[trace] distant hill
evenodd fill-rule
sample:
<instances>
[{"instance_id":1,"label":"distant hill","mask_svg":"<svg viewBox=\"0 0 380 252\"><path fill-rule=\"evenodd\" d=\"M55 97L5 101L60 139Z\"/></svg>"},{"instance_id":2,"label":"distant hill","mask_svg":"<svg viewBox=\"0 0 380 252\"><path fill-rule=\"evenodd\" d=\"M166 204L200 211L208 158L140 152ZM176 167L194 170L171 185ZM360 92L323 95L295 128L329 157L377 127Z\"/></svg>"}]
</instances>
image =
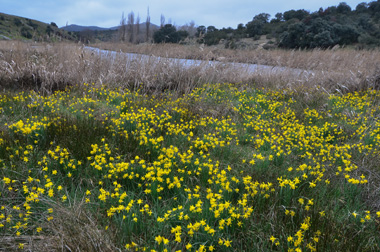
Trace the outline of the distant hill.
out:
<instances>
[{"instance_id":1,"label":"distant hill","mask_svg":"<svg viewBox=\"0 0 380 252\"><path fill-rule=\"evenodd\" d=\"M87 30L94 31L103 31L112 30L114 31L119 29L119 26L109 27L111 28L106 28L95 26L84 26L73 24L72 25L64 26L60 28L66 31L75 32L89 31ZM140 27L140 31L144 31L146 27L146 23L144 22L139 25ZM156 25L151 23L150 26L151 28L155 30L159 29L159 26Z\"/></svg>"},{"instance_id":2,"label":"distant hill","mask_svg":"<svg viewBox=\"0 0 380 252\"><path fill-rule=\"evenodd\" d=\"M104 28L96 26L82 26L74 24L73 24L71 25L70 25L62 27L60 28L62 29L69 32L81 32L86 30L97 31L113 30L117 30L118 28L119 27Z\"/></svg>"},{"instance_id":3,"label":"distant hill","mask_svg":"<svg viewBox=\"0 0 380 252\"><path fill-rule=\"evenodd\" d=\"M119 31L119 26L112 27L108 28L104 28L96 26L84 26L73 24L66 26L60 28L66 31L73 33L79 40L86 43L89 42L97 42L101 41L105 42L110 41L119 41L119 36L118 29ZM139 24L139 30L136 24L134 28L134 32L139 31L139 33L137 36L137 41L145 41L146 33L146 22ZM152 36L154 32L158 30L160 27L154 24L150 24L150 36Z\"/></svg>"},{"instance_id":4,"label":"distant hill","mask_svg":"<svg viewBox=\"0 0 380 252\"><path fill-rule=\"evenodd\" d=\"M58 28L56 24L53 22L49 24L27 18L11 15L0 13L0 40L22 40L45 41L78 41L74 34Z\"/></svg>"}]
</instances>

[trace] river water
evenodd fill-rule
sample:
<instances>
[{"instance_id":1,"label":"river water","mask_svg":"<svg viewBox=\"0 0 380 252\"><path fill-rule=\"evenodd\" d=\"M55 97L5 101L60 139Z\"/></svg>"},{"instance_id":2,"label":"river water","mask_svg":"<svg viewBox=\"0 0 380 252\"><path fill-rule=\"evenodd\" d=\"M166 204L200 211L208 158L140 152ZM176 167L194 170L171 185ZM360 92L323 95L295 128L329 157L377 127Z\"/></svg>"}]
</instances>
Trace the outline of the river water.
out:
<instances>
[{"instance_id":1,"label":"river water","mask_svg":"<svg viewBox=\"0 0 380 252\"><path fill-rule=\"evenodd\" d=\"M228 62L199 60L187 59L169 58L156 56L151 56L142 54L118 52L114 51L104 50L98 48L90 47L85 47L85 49L89 50L93 53L99 54L103 57L114 57L119 54L127 56L128 60L134 61L138 61L142 63L147 62L152 62L153 59L155 62L159 62L161 60L185 67L196 66L207 66L212 67L219 66L223 66L235 69L238 71L243 71L250 74L275 74L287 72L286 73L300 76L313 74L313 72L309 70L298 69L294 68L275 66L241 63Z\"/></svg>"}]
</instances>

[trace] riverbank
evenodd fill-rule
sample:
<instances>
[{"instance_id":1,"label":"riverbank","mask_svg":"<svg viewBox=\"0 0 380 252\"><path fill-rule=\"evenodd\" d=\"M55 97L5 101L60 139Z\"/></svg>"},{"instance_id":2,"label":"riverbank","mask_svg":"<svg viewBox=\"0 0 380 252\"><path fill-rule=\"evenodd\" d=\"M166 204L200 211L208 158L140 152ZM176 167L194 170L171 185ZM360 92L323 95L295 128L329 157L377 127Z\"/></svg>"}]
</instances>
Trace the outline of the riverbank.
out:
<instances>
[{"instance_id":1,"label":"riverbank","mask_svg":"<svg viewBox=\"0 0 380 252\"><path fill-rule=\"evenodd\" d=\"M0 48L1 56L0 81L3 88L40 90L47 93L85 82L132 89L141 89L147 92L161 92L168 89L181 91L177 93L187 93L205 83L244 83L258 87L271 88L287 88L294 91L310 88L319 88L329 93L340 92L347 92L372 88L378 89L380 84L380 56L378 52L344 50L340 51L233 51L229 50L213 52L221 61L210 64L207 51L212 48L196 49L192 47L176 45L138 45L134 46L118 44L96 45L100 49L112 50L123 53L114 53L113 58L91 51L80 45L67 43L38 45L11 41L0 41ZM271 66L252 71L245 63ZM132 59L124 53L135 53L148 55L154 57L139 56ZM198 60L196 64L184 65L185 59ZM301 69L301 74L294 74L294 71L282 71L285 69ZM174 61L170 58L183 59ZM242 59L244 53L246 60Z\"/></svg>"}]
</instances>

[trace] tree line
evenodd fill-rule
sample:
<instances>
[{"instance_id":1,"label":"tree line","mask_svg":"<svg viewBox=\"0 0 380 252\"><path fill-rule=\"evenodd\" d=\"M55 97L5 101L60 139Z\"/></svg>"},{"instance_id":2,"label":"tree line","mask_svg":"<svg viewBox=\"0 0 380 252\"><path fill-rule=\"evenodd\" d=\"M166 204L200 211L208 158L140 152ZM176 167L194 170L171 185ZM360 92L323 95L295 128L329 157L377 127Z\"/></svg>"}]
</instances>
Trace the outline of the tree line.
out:
<instances>
[{"instance_id":1,"label":"tree line","mask_svg":"<svg viewBox=\"0 0 380 252\"><path fill-rule=\"evenodd\" d=\"M245 24L238 24L236 28L226 28L218 29L214 26L197 26L196 33L191 36L196 38L199 43L203 43L207 45L214 45L219 43L223 40L226 47L235 48L235 42L243 38L250 38L257 39L264 35L268 38L275 38L279 47L286 48L328 48L337 45L350 45L354 44L363 47L369 47L380 46L380 0L367 3L364 2L357 5L353 10L347 3L343 2L336 6L332 6L325 9L321 8L313 13L303 9L295 10L290 10L283 13L277 13L274 18L270 19L270 14L266 13L261 13L253 17L253 19ZM177 43L191 35L180 30L178 32L173 25L161 25L160 29L154 33L154 41L157 43L166 42Z\"/></svg>"},{"instance_id":2,"label":"tree line","mask_svg":"<svg viewBox=\"0 0 380 252\"><path fill-rule=\"evenodd\" d=\"M303 9L291 10L276 14L272 19L269 13L261 13L254 16L252 20L245 24L241 23L235 28L230 27L219 29L212 25L208 26L201 25L196 27L194 21L180 27L175 26L171 21L165 22L165 18L162 14L159 29L150 22L149 7L147 11L147 16L145 23L141 24L140 15L136 16L133 11L126 15L122 14L120 24L117 32L113 31L90 31L86 31L78 36L89 42L94 37L101 40L115 40L132 43L150 42L159 43L179 43L184 42L188 39L194 39L203 44L212 45L223 43L226 48L235 48L238 41L244 38L259 39L264 35L269 39L275 39L277 46L283 48L300 48L304 49L317 48L330 48L336 45L354 45L360 48L367 48L380 46L380 0L376 0L368 3L362 2L353 9L346 3L342 2L337 5L311 12Z\"/></svg>"},{"instance_id":3,"label":"tree line","mask_svg":"<svg viewBox=\"0 0 380 252\"><path fill-rule=\"evenodd\" d=\"M193 21L186 25L182 26L177 30L176 26L172 24L170 18L167 24L165 21L165 16L161 14L160 21L160 28L157 30L151 30L150 16L148 7L147 18L145 24L145 30L143 39L142 35L139 30L140 28L140 19L138 15L135 20L133 11L129 13L126 19L123 12L119 28L119 40L123 42L127 41L131 43L149 42L153 41L156 43L178 43L191 36L195 35L195 24Z\"/></svg>"}]
</instances>

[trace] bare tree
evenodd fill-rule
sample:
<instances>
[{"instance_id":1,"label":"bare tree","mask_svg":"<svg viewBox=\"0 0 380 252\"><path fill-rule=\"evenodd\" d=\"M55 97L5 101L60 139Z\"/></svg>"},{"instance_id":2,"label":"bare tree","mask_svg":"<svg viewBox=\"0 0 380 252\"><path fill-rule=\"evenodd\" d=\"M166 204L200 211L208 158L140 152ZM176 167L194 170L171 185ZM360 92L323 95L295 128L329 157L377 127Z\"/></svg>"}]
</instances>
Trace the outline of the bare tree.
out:
<instances>
[{"instance_id":1,"label":"bare tree","mask_svg":"<svg viewBox=\"0 0 380 252\"><path fill-rule=\"evenodd\" d=\"M124 15L124 11L122 14L122 15L119 28L119 40L124 42L126 38L126 19Z\"/></svg>"},{"instance_id":2,"label":"bare tree","mask_svg":"<svg viewBox=\"0 0 380 252\"><path fill-rule=\"evenodd\" d=\"M160 24L161 28L165 25L165 17L162 13L160 19L161 26Z\"/></svg>"},{"instance_id":3,"label":"bare tree","mask_svg":"<svg viewBox=\"0 0 380 252\"><path fill-rule=\"evenodd\" d=\"M188 31L186 32L188 32L190 37L194 37L197 31L197 29L195 27L195 23L194 21L190 21L190 22L184 25L179 27L178 30Z\"/></svg>"},{"instance_id":4,"label":"bare tree","mask_svg":"<svg viewBox=\"0 0 380 252\"><path fill-rule=\"evenodd\" d=\"M134 13L133 11L128 14L128 24L127 22L128 28L129 38L129 42L134 43L135 38L134 35L134 21L135 23L134 17Z\"/></svg>"},{"instance_id":5,"label":"bare tree","mask_svg":"<svg viewBox=\"0 0 380 252\"><path fill-rule=\"evenodd\" d=\"M191 20L188 26L188 30L189 34L191 37L195 36L196 32L195 23L192 19L192 22Z\"/></svg>"},{"instance_id":6,"label":"bare tree","mask_svg":"<svg viewBox=\"0 0 380 252\"><path fill-rule=\"evenodd\" d=\"M136 42L139 43L140 41L139 37L140 31L140 17L138 13L136 20Z\"/></svg>"},{"instance_id":7,"label":"bare tree","mask_svg":"<svg viewBox=\"0 0 380 252\"><path fill-rule=\"evenodd\" d=\"M149 35L150 31L150 19L149 6L147 10L146 26L146 42L149 42L149 38L150 34Z\"/></svg>"}]
</instances>

